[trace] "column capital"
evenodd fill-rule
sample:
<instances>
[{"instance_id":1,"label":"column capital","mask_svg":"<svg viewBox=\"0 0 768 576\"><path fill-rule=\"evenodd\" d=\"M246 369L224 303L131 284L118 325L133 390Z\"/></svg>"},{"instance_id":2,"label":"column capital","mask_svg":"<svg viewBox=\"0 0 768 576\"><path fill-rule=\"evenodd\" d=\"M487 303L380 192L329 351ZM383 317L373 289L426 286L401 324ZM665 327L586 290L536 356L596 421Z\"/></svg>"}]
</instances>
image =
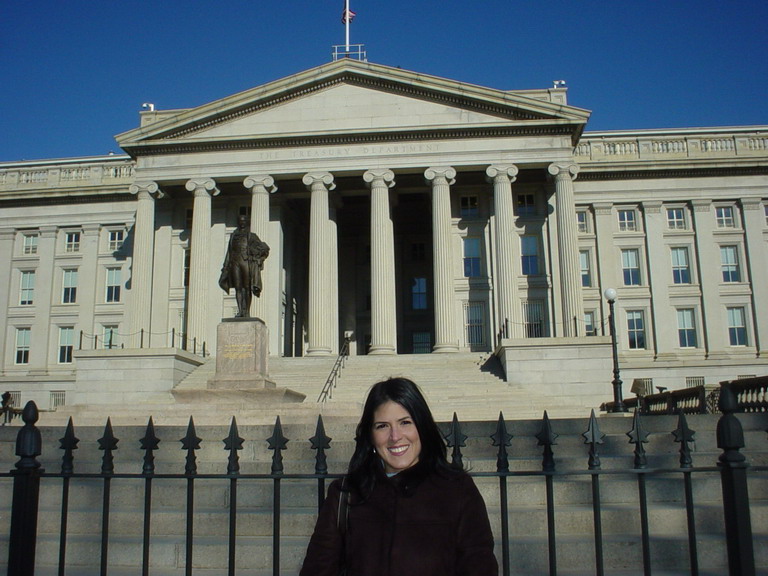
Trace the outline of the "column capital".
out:
<instances>
[{"instance_id":1,"label":"column capital","mask_svg":"<svg viewBox=\"0 0 768 576\"><path fill-rule=\"evenodd\" d=\"M304 185L311 189L317 184L321 184L329 190L335 189L334 176L329 172L315 172L313 173L308 173L301 179Z\"/></svg>"},{"instance_id":2,"label":"column capital","mask_svg":"<svg viewBox=\"0 0 768 576\"><path fill-rule=\"evenodd\" d=\"M440 166L438 167L431 167L426 169L424 175L427 180L437 184L440 180L444 180L449 186L455 183L456 170L452 167L448 166Z\"/></svg>"},{"instance_id":3,"label":"column capital","mask_svg":"<svg viewBox=\"0 0 768 576\"><path fill-rule=\"evenodd\" d=\"M386 187L391 188L395 185L394 180L395 176L392 170L386 169L370 169L363 174L363 178L370 188L375 181L380 180Z\"/></svg>"},{"instance_id":4,"label":"column capital","mask_svg":"<svg viewBox=\"0 0 768 576\"><path fill-rule=\"evenodd\" d=\"M489 180L493 181L499 178L506 178L511 183L515 181L519 170L515 165L512 164L508 165L490 165L486 170L486 174Z\"/></svg>"},{"instance_id":5,"label":"column capital","mask_svg":"<svg viewBox=\"0 0 768 576\"><path fill-rule=\"evenodd\" d=\"M713 202L709 199L694 199L690 201L694 209L694 212L709 212Z\"/></svg>"},{"instance_id":6,"label":"column capital","mask_svg":"<svg viewBox=\"0 0 768 576\"><path fill-rule=\"evenodd\" d=\"M645 212L650 213L656 214L661 213L661 210L663 203L661 200L653 200L649 201L645 200L640 203L642 207Z\"/></svg>"},{"instance_id":7,"label":"column capital","mask_svg":"<svg viewBox=\"0 0 768 576\"><path fill-rule=\"evenodd\" d=\"M156 194L158 199L162 198L166 195L155 181L137 181L130 185L129 189L129 193L140 196L146 195L151 196Z\"/></svg>"},{"instance_id":8,"label":"column capital","mask_svg":"<svg viewBox=\"0 0 768 576\"><path fill-rule=\"evenodd\" d=\"M191 179L186 182L185 186L186 190L195 193L195 196L200 196L205 194L209 194L216 197L220 192L214 180L210 178L202 178L200 179Z\"/></svg>"},{"instance_id":9,"label":"column capital","mask_svg":"<svg viewBox=\"0 0 768 576\"><path fill-rule=\"evenodd\" d=\"M762 199L758 197L748 197L744 198L741 198L741 203L744 210L759 210L763 203Z\"/></svg>"},{"instance_id":10,"label":"column capital","mask_svg":"<svg viewBox=\"0 0 768 576\"><path fill-rule=\"evenodd\" d=\"M244 186L253 193L264 192L272 194L277 191L277 187L274 183L274 179L272 176L265 174L259 174L255 175L251 175L245 178L243 182Z\"/></svg>"},{"instance_id":11,"label":"column capital","mask_svg":"<svg viewBox=\"0 0 768 576\"><path fill-rule=\"evenodd\" d=\"M551 163L547 169L549 174L554 177L570 177L571 180L575 179L580 171L579 165L575 163Z\"/></svg>"}]
</instances>

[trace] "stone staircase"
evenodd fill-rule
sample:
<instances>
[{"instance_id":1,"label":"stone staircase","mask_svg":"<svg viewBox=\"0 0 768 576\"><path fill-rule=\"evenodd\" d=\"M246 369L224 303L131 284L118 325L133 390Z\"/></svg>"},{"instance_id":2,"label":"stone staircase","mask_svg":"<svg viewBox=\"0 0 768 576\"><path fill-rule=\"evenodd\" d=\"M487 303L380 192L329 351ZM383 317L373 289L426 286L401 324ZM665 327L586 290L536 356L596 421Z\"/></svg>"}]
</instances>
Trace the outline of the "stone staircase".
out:
<instances>
[{"instance_id":1,"label":"stone staircase","mask_svg":"<svg viewBox=\"0 0 768 576\"><path fill-rule=\"evenodd\" d=\"M417 382L424 392L438 420L450 420L455 412L462 421L497 419L501 411L507 420L541 418L545 410L551 418L588 417L592 408L598 411L600 404L610 398L610 384L606 383L604 392L599 395L569 392L567 383L546 384L510 384L505 382L502 367L495 356L485 353L457 353L449 354L358 356L348 357L328 400L320 405L317 400L335 362L334 357L269 357L270 377L277 385L305 395L304 403L279 403L279 413L296 421L311 422L321 413L326 419L345 421L358 419L368 388L375 382L393 376L404 376ZM210 359L191 373L175 387L173 394L181 392L176 399L170 396L167 402L121 406L117 411L111 406L67 406L41 414L41 424L64 426L69 417L82 424L101 425L110 415L113 424L144 425L151 415L157 425L185 425L192 415L196 424L218 425L234 416L239 423L262 424L275 423L276 405L259 403L246 397L238 400L206 400L207 381L215 375L215 359ZM188 398L196 396L198 401L190 402Z\"/></svg>"},{"instance_id":2,"label":"stone staircase","mask_svg":"<svg viewBox=\"0 0 768 576\"><path fill-rule=\"evenodd\" d=\"M582 435L589 425L588 418L550 420L556 435L554 488L558 573L570 576L595 574L595 561L591 475L587 474L588 450ZM597 419L604 438L599 448L602 470L600 481L605 572L617 576L642 573L638 479L632 471L634 446L627 441L632 418L605 416ZM543 450L537 437L542 420L508 420L510 470L519 473L508 478L510 573L516 575L537 576L548 574L546 489L545 478L540 474ZM644 417L649 471L666 470L649 475L646 482L653 574L661 576L690 574L683 484L679 464L679 447L671 433L678 425L676 416ZM237 431L243 439L237 497L237 575L266 576L272 573L272 528L274 481L270 476L273 453L266 440L274 433L272 425L243 425ZM229 433L227 417L221 426L198 425L195 433L202 440L197 454L198 477L195 481L193 574L205 576L226 573L231 485L225 474L228 454L222 441ZM155 434L162 440L155 454L156 476L152 484L151 574L158 576L184 575L187 479L183 475L186 452L179 441L187 432L186 426L156 426ZM281 481L281 576L297 574L316 515L317 483L313 479L290 477L313 472L315 453L308 440L315 435L315 422L273 409L272 417L280 415L284 436L289 440L282 454L285 476ZM147 430L142 426L114 426L119 448L114 454L115 474L110 480L109 575L140 574L145 479L140 476L144 455L139 442ZM99 574L104 479L99 477L103 454L98 441L104 434L104 426L80 426L75 422L75 432L80 441L75 454L75 473L95 475L71 480L66 573L87 576ZM719 474L715 466L719 452L715 439L716 415L689 416L688 426L695 431L693 480L700 575L704 576L728 573ZM757 574L768 574L768 437L768 414L741 414L747 455L753 470L749 485ZM496 429L496 419L463 423L462 432L468 436L462 453L486 501L497 542L497 555L501 555L499 478L482 476L496 468L497 449L489 439ZM57 574L62 485L60 477L43 478L36 575ZM327 453L330 472L342 473L353 449L354 419L326 421L326 434L334 439ZM39 460L49 475L61 469L60 427L42 427L43 450ZM1 427L0 432L0 471L13 469L16 427ZM0 517L9 518L11 480L0 477ZM0 523L0 557L7 556L8 522ZM331 402L345 402L342 387Z\"/></svg>"}]
</instances>

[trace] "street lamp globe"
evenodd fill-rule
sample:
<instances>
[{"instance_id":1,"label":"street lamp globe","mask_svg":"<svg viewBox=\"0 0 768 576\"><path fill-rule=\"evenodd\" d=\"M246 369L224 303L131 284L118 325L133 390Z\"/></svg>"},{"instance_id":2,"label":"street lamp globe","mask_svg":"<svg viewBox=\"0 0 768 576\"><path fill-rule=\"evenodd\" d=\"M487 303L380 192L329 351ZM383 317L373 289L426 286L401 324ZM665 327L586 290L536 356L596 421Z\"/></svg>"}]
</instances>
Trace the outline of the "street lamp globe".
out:
<instances>
[{"instance_id":1,"label":"street lamp globe","mask_svg":"<svg viewBox=\"0 0 768 576\"><path fill-rule=\"evenodd\" d=\"M613 288L609 288L604 291L604 296L607 301L611 303L616 301L617 297L617 293L615 289Z\"/></svg>"}]
</instances>

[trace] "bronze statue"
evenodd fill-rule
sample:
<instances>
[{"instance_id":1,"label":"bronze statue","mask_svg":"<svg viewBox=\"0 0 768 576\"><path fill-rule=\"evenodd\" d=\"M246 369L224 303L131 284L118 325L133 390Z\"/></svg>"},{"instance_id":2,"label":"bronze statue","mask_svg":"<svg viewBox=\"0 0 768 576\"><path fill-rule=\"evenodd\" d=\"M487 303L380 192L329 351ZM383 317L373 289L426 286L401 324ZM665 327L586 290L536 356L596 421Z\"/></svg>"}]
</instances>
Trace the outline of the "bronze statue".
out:
<instances>
[{"instance_id":1,"label":"bronze statue","mask_svg":"<svg viewBox=\"0 0 768 576\"><path fill-rule=\"evenodd\" d=\"M269 256L269 246L260 240L256 234L250 232L248 218L244 216L239 216L237 229L231 234L224 262L219 280L219 285L228 295L230 288L234 288L238 307L238 311L235 317L248 318L252 295L259 297L262 290L261 272L264 260Z\"/></svg>"}]
</instances>

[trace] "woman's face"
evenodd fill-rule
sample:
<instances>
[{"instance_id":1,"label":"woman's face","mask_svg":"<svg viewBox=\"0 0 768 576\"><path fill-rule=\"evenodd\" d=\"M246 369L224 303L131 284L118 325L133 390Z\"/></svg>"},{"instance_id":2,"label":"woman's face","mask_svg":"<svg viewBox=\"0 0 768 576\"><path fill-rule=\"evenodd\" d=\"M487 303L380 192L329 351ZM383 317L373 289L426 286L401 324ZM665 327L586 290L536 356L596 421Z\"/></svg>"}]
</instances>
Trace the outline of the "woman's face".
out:
<instances>
[{"instance_id":1,"label":"woman's face","mask_svg":"<svg viewBox=\"0 0 768 576\"><path fill-rule=\"evenodd\" d=\"M414 465L418 462L421 450L421 444L419 434L411 416L403 406L391 400L379 406L375 411L372 434L374 447L384 463L385 471L390 474L397 473Z\"/></svg>"}]
</instances>

